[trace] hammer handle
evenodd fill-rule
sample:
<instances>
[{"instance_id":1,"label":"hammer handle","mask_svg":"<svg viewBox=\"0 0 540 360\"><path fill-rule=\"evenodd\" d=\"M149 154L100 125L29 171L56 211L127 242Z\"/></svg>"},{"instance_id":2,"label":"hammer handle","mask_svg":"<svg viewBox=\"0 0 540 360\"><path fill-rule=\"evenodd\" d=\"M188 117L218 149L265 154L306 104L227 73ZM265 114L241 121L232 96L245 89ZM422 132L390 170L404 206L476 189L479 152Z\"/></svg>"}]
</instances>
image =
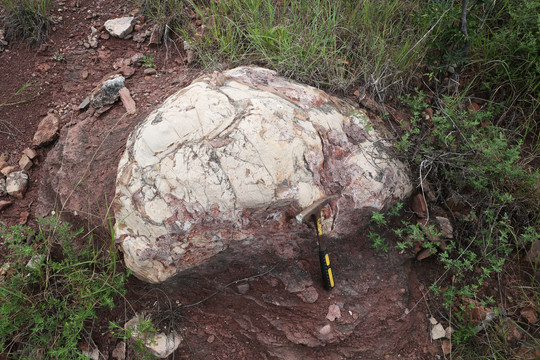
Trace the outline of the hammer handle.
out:
<instances>
[{"instance_id":1,"label":"hammer handle","mask_svg":"<svg viewBox=\"0 0 540 360\"><path fill-rule=\"evenodd\" d=\"M331 290L334 286L334 282L331 265L330 263L330 259L326 249L322 250L319 250L319 256L322 274L323 284L325 289L327 290Z\"/></svg>"}]
</instances>

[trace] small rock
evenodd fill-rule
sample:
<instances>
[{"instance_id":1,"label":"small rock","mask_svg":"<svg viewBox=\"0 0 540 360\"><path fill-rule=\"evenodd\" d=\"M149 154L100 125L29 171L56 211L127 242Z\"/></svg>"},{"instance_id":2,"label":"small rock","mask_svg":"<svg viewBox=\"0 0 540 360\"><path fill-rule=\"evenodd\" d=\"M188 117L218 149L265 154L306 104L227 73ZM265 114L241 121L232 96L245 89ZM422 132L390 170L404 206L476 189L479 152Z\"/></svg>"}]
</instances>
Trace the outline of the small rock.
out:
<instances>
[{"instance_id":1,"label":"small rock","mask_svg":"<svg viewBox=\"0 0 540 360\"><path fill-rule=\"evenodd\" d=\"M0 177L0 197L7 195L6 186L6 179L2 177L1 179Z\"/></svg>"},{"instance_id":2,"label":"small rock","mask_svg":"<svg viewBox=\"0 0 540 360\"><path fill-rule=\"evenodd\" d=\"M10 206L11 204L12 206L12 202L10 201L9 201L4 200L0 201L0 211Z\"/></svg>"},{"instance_id":3,"label":"small rock","mask_svg":"<svg viewBox=\"0 0 540 360\"><path fill-rule=\"evenodd\" d=\"M149 42L150 45L157 45L161 44L164 32L164 26L160 24L156 24L153 28Z\"/></svg>"},{"instance_id":4,"label":"small rock","mask_svg":"<svg viewBox=\"0 0 540 360\"><path fill-rule=\"evenodd\" d=\"M108 33L102 33L100 36L101 39L106 40L110 39L110 34Z\"/></svg>"},{"instance_id":5,"label":"small rock","mask_svg":"<svg viewBox=\"0 0 540 360\"><path fill-rule=\"evenodd\" d=\"M123 105L126 110L127 114L133 114L137 113L136 104L132 97L131 97L129 89L126 88L126 87L122 87L118 92Z\"/></svg>"},{"instance_id":6,"label":"small rock","mask_svg":"<svg viewBox=\"0 0 540 360\"><path fill-rule=\"evenodd\" d=\"M421 261L429 257L433 254L431 249L423 249L417 256L417 260L420 261Z\"/></svg>"},{"instance_id":7,"label":"small rock","mask_svg":"<svg viewBox=\"0 0 540 360\"><path fill-rule=\"evenodd\" d=\"M91 98L87 97L79 104L78 109L81 111L85 110L89 105L90 103L90 99Z\"/></svg>"},{"instance_id":8,"label":"small rock","mask_svg":"<svg viewBox=\"0 0 540 360\"><path fill-rule=\"evenodd\" d=\"M144 346L154 355L160 358L166 358L175 351L183 340L182 336L175 331L172 331L167 335L163 333L145 334L138 334L137 327L139 320L139 316L136 316L125 324L125 330L130 329L132 335L132 339L145 339Z\"/></svg>"},{"instance_id":9,"label":"small rock","mask_svg":"<svg viewBox=\"0 0 540 360\"><path fill-rule=\"evenodd\" d=\"M328 324L319 329L319 333L322 335L328 335L331 331L331 325Z\"/></svg>"},{"instance_id":10,"label":"small rock","mask_svg":"<svg viewBox=\"0 0 540 360\"><path fill-rule=\"evenodd\" d=\"M297 294L305 303L315 303L318 299L319 295L316 289L312 286L310 286L303 291Z\"/></svg>"},{"instance_id":11,"label":"small rock","mask_svg":"<svg viewBox=\"0 0 540 360\"><path fill-rule=\"evenodd\" d=\"M453 239L453 228L451 223L449 219L445 217L441 217L437 216L435 218L439 225L440 230L442 238Z\"/></svg>"},{"instance_id":12,"label":"small rock","mask_svg":"<svg viewBox=\"0 0 540 360\"><path fill-rule=\"evenodd\" d=\"M33 145L37 147L46 145L50 143L56 139L59 128L60 123L58 118L52 114L49 114L41 121L35 134L33 140Z\"/></svg>"},{"instance_id":13,"label":"small rock","mask_svg":"<svg viewBox=\"0 0 540 360\"><path fill-rule=\"evenodd\" d=\"M30 214L28 213L30 212L24 211L20 213L19 218L19 222L17 222L21 225L23 225L27 223Z\"/></svg>"},{"instance_id":14,"label":"small rock","mask_svg":"<svg viewBox=\"0 0 540 360\"><path fill-rule=\"evenodd\" d=\"M237 285L237 289L240 294L245 294L249 291L250 287L249 283L245 282L247 283L244 283Z\"/></svg>"},{"instance_id":15,"label":"small rock","mask_svg":"<svg viewBox=\"0 0 540 360\"><path fill-rule=\"evenodd\" d=\"M427 207L424 198L422 194L418 194L414 196L413 196L411 200L411 207L413 211L414 211L419 218L424 218L426 214L427 210Z\"/></svg>"},{"instance_id":16,"label":"small rock","mask_svg":"<svg viewBox=\"0 0 540 360\"><path fill-rule=\"evenodd\" d=\"M342 318L341 317L341 312L339 306L335 304L333 304L329 306L329 308L328 313L326 317L329 321L333 321L336 319Z\"/></svg>"},{"instance_id":17,"label":"small rock","mask_svg":"<svg viewBox=\"0 0 540 360\"><path fill-rule=\"evenodd\" d=\"M210 335L207 339L208 344L209 343L213 343L215 341L215 337L214 335Z\"/></svg>"},{"instance_id":18,"label":"small rock","mask_svg":"<svg viewBox=\"0 0 540 360\"><path fill-rule=\"evenodd\" d=\"M519 327L515 322L508 318L504 320L503 324L499 329L499 334L507 341L515 341L520 340L523 336L522 330Z\"/></svg>"},{"instance_id":19,"label":"small rock","mask_svg":"<svg viewBox=\"0 0 540 360\"><path fill-rule=\"evenodd\" d=\"M81 74L81 78L84 80L86 80L88 78L89 74L88 70L83 70Z\"/></svg>"},{"instance_id":20,"label":"small rock","mask_svg":"<svg viewBox=\"0 0 540 360\"><path fill-rule=\"evenodd\" d=\"M445 331L445 336L447 339L451 339L453 332L454 334L454 329L450 326L448 326Z\"/></svg>"},{"instance_id":21,"label":"small rock","mask_svg":"<svg viewBox=\"0 0 540 360\"><path fill-rule=\"evenodd\" d=\"M137 32L133 37L133 41L140 43L144 42L146 38L146 33L144 32Z\"/></svg>"},{"instance_id":22,"label":"small rock","mask_svg":"<svg viewBox=\"0 0 540 360\"><path fill-rule=\"evenodd\" d=\"M429 322L430 320L431 325L435 325L439 323L438 322L434 317L430 317Z\"/></svg>"},{"instance_id":23,"label":"small rock","mask_svg":"<svg viewBox=\"0 0 540 360\"><path fill-rule=\"evenodd\" d=\"M447 340L443 340L442 345L441 345L444 355L449 355L452 351L452 344L451 342Z\"/></svg>"},{"instance_id":24,"label":"small rock","mask_svg":"<svg viewBox=\"0 0 540 360\"><path fill-rule=\"evenodd\" d=\"M24 171L17 171L9 174L6 179L6 190L9 195L22 199L27 188L29 183L29 175Z\"/></svg>"},{"instance_id":25,"label":"small rock","mask_svg":"<svg viewBox=\"0 0 540 360\"><path fill-rule=\"evenodd\" d=\"M33 164L31 159L25 154L23 154L20 159L19 162L19 166L21 170L27 171L31 168Z\"/></svg>"},{"instance_id":26,"label":"small rock","mask_svg":"<svg viewBox=\"0 0 540 360\"><path fill-rule=\"evenodd\" d=\"M112 357L118 360L125 360L126 356L126 343L123 341L122 341L118 343L115 348L112 352Z\"/></svg>"},{"instance_id":27,"label":"small rock","mask_svg":"<svg viewBox=\"0 0 540 360\"><path fill-rule=\"evenodd\" d=\"M32 149L28 148L26 148L23 152L27 157L33 160L34 159L37 157L37 153Z\"/></svg>"},{"instance_id":28,"label":"small rock","mask_svg":"<svg viewBox=\"0 0 540 360\"><path fill-rule=\"evenodd\" d=\"M527 307L522 309L520 315L524 318L531 324L535 324L538 320L536 313L533 308L529 307Z\"/></svg>"},{"instance_id":29,"label":"small rock","mask_svg":"<svg viewBox=\"0 0 540 360\"><path fill-rule=\"evenodd\" d=\"M120 75L116 75L110 79L105 81L94 89L89 96L90 104L96 109L98 109L112 104L118 100L119 96L119 90L124 87L125 82L125 78Z\"/></svg>"},{"instance_id":30,"label":"small rock","mask_svg":"<svg viewBox=\"0 0 540 360\"><path fill-rule=\"evenodd\" d=\"M15 171L16 169L16 167L14 166L5 166L7 167L3 167L1 171L2 175L7 176L11 173Z\"/></svg>"},{"instance_id":31,"label":"small rock","mask_svg":"<svg viewBox=\"0 0 540 360\"><path fill-rule=\"evenodd\" d=\"M154 68L148 68L144 70L144 74L147 75L153 75L157 74L157 70Z\"/></svg>"},{"instance_id":32,"label":"small rock","mask_svg":"<svg viewBox=\"0 0 540 360\"><path fill-rule=\"evenodd\" d=\"M98 349L96 348L95 347L92 351L86 350L82 350L82 354L87 357L91 360L99 360L100 356L98 355L100 354Z\"/></svg>"},{"instance_id":33,"label":"small rock","mask_svg":"<svg viewBox=\"0 0 540 360\"><path fill-rule=\"evenodd\" d=\"M432 327L431 334L432 340L435 340L440 339L445 337L446 333L446 332L443 326L439 323Z\"/></svg>"},{"instance_id":34,"label":"small rock","mask_svg":"<svg viewBox=\"0 0 540 360\"><path fill-rule=\"evenodd\" d=\"M133 31L133 27L134 17L123 17L121 18L111 19L105 22L104 26L110 35L116 37L120 38L124 38Z\"/></svg>"}]
</instances>

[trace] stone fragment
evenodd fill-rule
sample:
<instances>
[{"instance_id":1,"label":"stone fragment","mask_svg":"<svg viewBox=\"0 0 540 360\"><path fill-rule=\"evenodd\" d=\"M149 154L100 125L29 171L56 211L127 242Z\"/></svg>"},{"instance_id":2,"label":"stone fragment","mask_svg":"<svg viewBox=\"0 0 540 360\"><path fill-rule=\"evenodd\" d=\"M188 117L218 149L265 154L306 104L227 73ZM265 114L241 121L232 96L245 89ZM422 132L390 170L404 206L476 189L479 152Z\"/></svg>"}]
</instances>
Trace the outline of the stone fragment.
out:
<instances>
[{"instance_id":1,"label":"stone fragment","mask_svg":"<svg viewBox=\"0 0 540 360\"><path fill-rule=\"evenodd\" d=\"M440 339L445 337L446 333L446 332L442 324L439 323L432 327L431 334L432 341L433 340L435 340Z\"/></svg>"},{"instance_id":2,"label":"stone fragment","mask_svg":"<svg viewBox=\"0 0 540 360\"><path fill-rule=\"evenodd\" d=\"M87 97L79 104L78 109L80 111L85 111L83 110L87 109L90 104L90 99L91 98Z\"/></svg>"},{"instance_id":3,"label":"stone fragment","mask_svg":"<svg viewBox=\"0 0 540 360\"><path fill-rule=\"evenodd\" d=\"M105 81L94 89L89 96L89 101L93 108L98 109L105 107L107 105L111 105L118 100L119 96L119 90L124 87L125 82L125 78L120 75L116 75L109 79Z\"/></svg>"},{"instance_id":4,"label":"stone fragment","mask_svg":"<svg viewBox=\"0 0 540 360\"><path fill-rule=\"evenodd\" d=\"M240 294L245 294L249 291L250 287L249 283L246 282L238 285L237 284L237 289Z\"/></svg>"},{"instance_id":5,"label":"stone fragment","mask_svg":"<svg viewBox=\"0 0 540 360\"><path fill-rule=\"evenodd\" d=\"M6 179L6 190L8 194L17 198L23 198L24 194L25 193L29 183L29 175L24 171L17 171L9 174Z\"/></svg>"},{"instance_id":6,"label":"stone fragment","mask_svg":"<svg viewBox=\"0 0 540 360\"><path fill-rule=\"evenodd\" d=\"M21 170L28 171L33 165L32 160L25 154L23 154L20 159L19 162L19 166Z\"/></svg>"},{"instance_id":7,"label":"stone fragment","mask_svg":"<svg viewBox=\"0 0 540 360\"><path fill-rule=\"evenodd\" d=\"M37 147L44 146L50 143L55 140L58 134L60 123L58 118L52 114L49 114L41 121L35 134L33 140L33 145Z\"/></svg>"},{"instance_id":8,"label":"stone fragment","mask_svg":"<svg viewBox=\"0 0 540 360\"><path fill-rule=\"evenodd\" d=\"M9 158L9 153L7 152L4 152L0 153L0 161L3 162L8 162Z\"/></svg>"},{"instance_id":9,"label":"stone fragment","mask_svg":"<svg viewBox=\"0 0 540 360\"><path fill-rule=\"evenodd\" d=\"M134 17L124 17L120 18L112 19L106 21L104 25L109 34L114 37L123 38L132 32L134 23Z\"/></svg>"},{"instance_id":10,"label":"stone fragment","mask_svg":"<svg viewBox=\"0 0 540 360\"><path fill-rule=\"evenodd\" d=\"M178 272L202 263L228 247L232 247L245 256L256 256L265 248L285 258L295 257L294 247L290 242L290 237L306 238L306 226L290 221L290 216L325 195L341 194L325 212L322 226L332 230L328 235L348 234L366 221L368 210L379 209L409 195L412 187L406 166L388 155L382 145L387 137L383 129L375 131L364 112L317 89L291 82L266 69L242 67L225 72L206 75L170 97L133 130L128 139L125 152L118 166L115 205L117 236L127 264L138 278L151 282L162 282ZM302 284L287 280L287 291L298 293L313 285L308 272L308 281ZM233 237L228 229L235 228Z\"/></svg>"},{"instance_id":11,"label":"stone fragment","mask_svg":"<svg viewBox=\"0 0 540 360\"><path fill-rule=\"evenodd\" d=\"M115 348L112 352L112 354L111 354L114 359L121 360L125 360L126 356L126 343L123 341L122 341L118 343Z\"/></svg>"},{"instance_id":12,"label":"stone fragment","mask_svg":"<svg viewBox=\"0 0 540 360\"><path fill-rule=\"evenodd\" d=\"M451 223L449 219L445 217L436 216L435 218L438 223L441 234L442 237L448 239L453 239L453 228Z\"/></svg>"},{"instance_id":13,"label":"stone fragment","mask_svg":"<svg viewBox=\"0 0 540 360\"><path fill-rule=\"evenodd\" d=\"M329 307L326 317L329 321L333 321L337 319L341 318L341 312L339 306L335 304L331 304Z\"/></svg>"},{"instance_id":14,"label":"stone fragment","mask_svg":"<svg viewBox=\"0 0 540 360\"><path fill-rule=\"evenodd\" d=\"M451 339L453 332L454 334L454 328L453 330L452 326L448 326L445 331L445 336L447 339Z\"/></svg>"},{"instance_id":15,"label":"stone fragment","mask_svg":"<svg viewBox=\"0 0 540 360\"><path fill-rule=\"evenodd\" d=\"M0 211L10 206L11 204L12 206L12 202L10 201L4 200L0 200Z\"/></svg>"},{"instance_id":16,"label":"stone fragment","mask_svg":"<svg viewBox=\"0 0 540 360\"><path fill-rule=\"evenodd\" d=\"M427 208L424 198L422 194L417 194L411 198L411 207L412 209L416 214L419 218L423 218L426 216Z\"/></svg>"},{"instance_id":17,"label":"stone fragment","mask_svg":"<svg viewBox=\"0 0 540 360\"><path fill-rule=\"evenodd\" d=\"M126 110L127 114L135 114L137 111L135 102L131 96L129 89L126 88L126 87L122 87L118 92L123 105Z\"/></svg>"},{"instance_id":18,"label":"stone fragment","mask_svg":"<svg viewBox=\"0 0 540 360\"><path fill-rule=\"evenodd\" d=\"M88 69L87 71L86 69L82 71L81 76L82 79L85 80L89 77L89 74Z\"/></svg>"},{"instance_id":19,"label":"stone fragment","mask_svg":"<svg viewBox=\"0 0 540 360\"><path fill-rule=\"evenodd\" d=\"M535 324L538 320L536 313L534 309L530 307L526 307L522 309L520 313L522 317L526 319L530 324Z\"/></svg>"},{"instance_id":20,"label":"stone fragment","mask_svg":"<svg viewBox=\"0 0 540 360\"><path fill-rule=\"evenodd\" d=\"M30 212L24 211L19 214L19 222L17 222L21 225L23 225L27 223L30 214L28 213Z\"/></svg>"},{"instance_id":21,"label":"stone fragment","mask_svg":"<svg viewBox=\"0 0 540 360\"><path fill-rule=\"evenodd\" d=\"M214 335L210 335L207 339L208 344L209 343L213 343L215 341L215 337Z\"/></svg>"},{"instance_id":22,"label":"stone fragment","mask_svg":"<svg viewBox=\"0 0 540 360\"><path fill-rule=\"evenodd\" d=\"M7 195L6 186L6 179L2 177L0 177L0 197Z\"/></svg>"},{"instance_id":23,"label":"stone fragment","mask_svg":"<svg viewBox=\"0 0 540 360\"><path fill-rule=\"evenodd\" d=\"M1 170L9 165L8 164L6 161L0 160L0 170Z\"/></svg>"},{"instance_id":24,"label":"stone fragment","mask_svg":"<svg viewBox=\"0 0 540 360\"><path fill-rule=\"evenodd\" d=\"M331 325L327 324L325 325L319 329L319 333L322 335L326 335L330 334L332 327L331 329Z\"/></svg>"},{"instance_id":25,"label":"stone fragment","mask_svg":"<svg viewBox=\"0 0 540 360\"><path fill-rule=\"evenodd\" d=\"M100 353L98 349L96 348L91 349L93 350L84 349L81 351L83 355L90 359L91 360L99 360L100 358Z\"/></svg>"},{"instance_id":26,"label":"stone fragment","mask_svg":"<svg viewBox=\"0 0 540 360\"><path fill-rule=\"evenodd\" d=\"M29 158L33 160L34 159L37 157L37 154L35 150L28 148L27 148L23 150L23 153Z\"/></svg>"},{"instance_id":27,"label":"stone fragment","mask_svg":"<svg viewBox=\"0 0 540 360\"><path fill-rule=\"evenodd\" d=\"M138 324L140 320L140 316L136 316L125 324L125 329L130 331L134 340L139 339L143 339L144 345L153 355L159 358L166 358L175 351L183 340L182 336L173 330L167 335L164 333L149 333L139 334L138 329Z\"/></svg>"},{"instance_id":28,"label":"stone fragment","mask_svg":"<svg viewBox=\"0 0 540 360\"><path fill-rule=\"evenodd\" d=\"M303 302L308 303L315 303L318 299L319 295L316 289L312 286L310 286L303 291L297 294L302 300Z\"/></svg>"},{"instance_id":29,"label":"stone fragment","mask_svg":"<svg viewBox=\"0 0 540 360\"><path fill-rule=\"evenodd\" d=\"M161 44L164 33L164 26L160 24L155 24L152 30L151 37L150 35L149 45L157 45Z\"/></svg>"},{"instance_id":30,"label":"stone fragment","mask_svg":"<svg viewBox=\"0 0 540 360\"><path fill-rule=\"evenodd\" d=\"M417 256L417 260L420 261L421 261L433 255L433 253L431 249L423 249Z\"/></svg>"},{"instance_id":31,"label":"stone fragment","mask_svg":"<svg viewBox=\"0 0 540 360\"><path fill-rule=\"evenodd\" d=\"M144 74L147 75L155 75L157 74L157 70L154 68L148 68L144 70Z\"/></svg>"},{"instance_id":32,"label":"stone fragment","mask_svg":"<svg viewBox=\"0 0 540 360\"><path fill-rule=\"evenodd\" d=\"M15 171L16 169L16 167L14 166L5 166L7 167L3 167L1 171L2 175L7 176L11 173Z\"/></svg>"},{"instance_id":33,"label":"stone fragment","mask_svg":"<svg viewBox=\"0 0 540 360\"><path fill-rule=\"evenodd\" d=\"M436 325L438 322L434 317L430 317L429 322L430 320L431 325Z\"/></svg>"},{"instance_id":34,"label":"stone fragment","mask_svg":"<svg viewBox=\"0 0 540 360\"><path fill-rule=\"evenodd\" d=\"M450 355L452 351L452 345L451 341L447 340L443 340L441 345L443 352L444 355Z\"/></svg>"}]
</instances>

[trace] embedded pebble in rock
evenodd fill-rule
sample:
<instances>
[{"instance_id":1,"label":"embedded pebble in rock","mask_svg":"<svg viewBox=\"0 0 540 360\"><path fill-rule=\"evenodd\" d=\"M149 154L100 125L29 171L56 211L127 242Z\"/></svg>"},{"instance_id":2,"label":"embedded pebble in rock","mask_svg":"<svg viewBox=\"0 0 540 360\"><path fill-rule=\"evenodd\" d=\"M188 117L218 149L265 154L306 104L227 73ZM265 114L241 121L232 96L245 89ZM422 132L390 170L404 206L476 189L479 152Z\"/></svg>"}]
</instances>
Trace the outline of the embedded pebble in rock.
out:
<instances>
[{"instance_id":1,"label":"embedded pebble in rock","mask_svg":"<svg viewBox=\"0 0 540 360\"><path fill-rule=\"evenodd\" d=\"M328 313L326 316L326 319L330 321L333 321L337 319L341 318L341 312L339 306L335 304L333 304L329 306Z\"/></svg>"},{"instance_id":2,"label":"embedded pebble in rock","mask_svg":"<svg viewBox=\"0 0 540 360\"><path fill-rule=\"evenodd\" d=\"M47 145L56 139L58 134L59 128L60 123L58 118L52 114L49 114L41 121L35 134L33 140L33 145L37 147Z\"/></svg>"},{"instance_id":3,"label":"embedded pebble in rock","mask_svg":"<svg viewBox=\"0 0 540 360\"><path fill-rule=\"evenodd\" d=\"M1 179L0 177L0 197L7 195L6 186L6 179L2 177Z\"/></svg>"},{"instance_id":4,"label":"embedded pebble in rock","mask_svg":"<svg viewBox=\"0 0 540 360\"><path fill-rule=\"evenodd\" d=\"M297 294L305 303L314 303L318 300L319 295L316 289L312 286L310 286L303 291Z\"/></svg>"},{"instance_id":5,"label":"embedded pebble in rock","mask_svg":"<svg viewBox=\"0 0 540 360\"><path fill-rule=\"evenodd\" d=\"M17 171L9 174L6 179L6 190L8 194L14 197L22 199L27 188L29 183L29 175L24 171Z\"/></svg>"},{"instance_id":6,"label":"embedded pebble in rock","mask_svg":"<svg viewBox=\"0 0 540 360\"><path fill-rule=\"evenodd\" d=\"M181 271L202 263L228 247L248 256L257 256L261 251L268 250L284 258L295 257L296 239L306 239L307 227L294 221L294 216L303 208L324 196L336 194L340 197L324 209L323 226L329 235L350 234L366 222L370 213L409 195L412 189L407 168L385 152L387 134L370 121L364 111L314 88L298 84L277 76L275 72L261 68L241 67L224 72L203 76L170 97L131 133L118 167L115 204L116 232L127 265L138 278L154 283L162 282ZM288 291L299 292L312 284L291 284Z\"/></svg>"},{"instance_id":7,"label":"embedded pebble in rock","mask_svg":"<svg viewBox=\"0 0 540 360\"><path fill-rule=\"evenodd\" d=\"M121 18L111 19L106 21L104 25L106 30L108 31L110 35L116 37L121 38L125 37L132 32L134 23L134 17L123 17Z\"/></svg>"},{"instance_id":8,"label":"embedded pebble in rock","mask_svg":"<svg viewBox=\"0 0 540 360\"><path fill-rule=\"evenodd\" d=\"M89 101L92 106L97 109L101 108L107 105L110 105L117 101L120 96L118 91L123 88L125 83L125 77L117 75L105 81L94 89L89 96Z\"/></svg>"}]
</instances>

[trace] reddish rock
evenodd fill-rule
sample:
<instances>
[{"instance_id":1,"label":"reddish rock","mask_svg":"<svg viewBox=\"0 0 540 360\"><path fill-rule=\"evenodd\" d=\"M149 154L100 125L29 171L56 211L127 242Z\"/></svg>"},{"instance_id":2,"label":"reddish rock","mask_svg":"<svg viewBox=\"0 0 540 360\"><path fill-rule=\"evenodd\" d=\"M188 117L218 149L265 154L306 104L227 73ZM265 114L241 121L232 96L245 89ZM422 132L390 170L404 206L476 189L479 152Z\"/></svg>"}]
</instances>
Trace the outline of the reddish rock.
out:
<instances>
[{"instance_id":1,"label":"reddish rock","mask_svg":"<svg viewBox=\"0 0 540 360\"><path fill-rule=\"evenodd\" d=\"M444 355L450 355L452 351L452 345L451 341L445 340L444 340L441 345Z\"/></svg>"},{"instance_id":2,"label":"reddish rock","mask_svg":"<svg viewBox=\"0 0 540 360\"><path fill-rule=\"evenodd\" d=\"M520 315L524 318L531 324L535 324L538 320L536 313L534 309L530 307L525 307L527 308L522 309Z\"/></svg>"},{"instance_id":3,"label":"reddish rock","mask_svg":"<svg viewBox=\"0 0 540 360\"><path fill-rule=\"evenodd\" d=\"M297 294L302 300L304 302L309 304L314 303L318 300L319 296L319 295L316 289L312 286L310 286L303 291Z\"/></svg>"},{"instance_id":4,"label":"reddish rock","mask_svg":"<svg viewBox=\"0 0 540 360\"><path fill-rule=\"evenodd\" d=\"M16 170L16 167L14 166L5 166L7 167L3 167L1 171L2 175L7 176L11 173Z\"/></svg>"},{"instance_id":5,"label":"reddish rock","mask_svg":"<svg viewBox=\"0 0 540 360\"><path fill-rule=\"evenodd\" d=\"M423 249L417 256L417 260L420 261L425 259L433 255L432 251L429 249Z\"/></svg>"},{"instance_id":6,"label":"reddish rock","mask_svg":"<svg viewBox=\"0 0 540 360\"><path fill-rule=\"evenodd\" d=\"M426 215L427 210L427 206L424 198L422 194L418 194L414 196L413 196L411 200L411 207L412 209L416 214L419 218L424 218Z\"/></svg>"},{"instance_id":7,"label":"reddish rock","mask_svg":"<svg viewBox=\"0 0 540 360\"><path fill-rule=\"evenodd\" d=\"M50 143L55 140L58 134L59 128L60 123L58 118L52 114L49 114L41 121L35 134L33 140L33 145L37 147L48 145Z\"/></svg>"},{"instance_id":8,"label":"reddish rock","mask_svg":"<svg viewBox=\"0 0 540 360\"><path fill-rule=\"evenodd\" d=\"M3 152L1 153L0 154L0 162L8 162L9 158L10 157L8 152Z\"/></svg>"},{"instance_id":9,"label":"reddish rock","mask_svg":"<svg viewBox=\"0 0 540 360\"><path fill-rule=\"evenodd\" d=\"M37 154L35 150L28 148L26 148L23 152L28 158L33 160L34 159L37 157Z\"/></svg>"},{"instance_id":10,"label":"reddish rock","mask_svg":"<svg viewBox=\"0 0 540 360\"><path fill-rule=\"evenodd\" d=\"M480 110L480 105L474 102L470 103L472 104L469 104L467 108L472 111L476 111L475 112Z\"/></svg>"},{"instance_id":11,"label":"reddish rock","mask_svg":"<svg viewBox=\"0 0 540 360\"><path fill-rule=\"evenodd\" d=\"M131 96L128 88L125 87L119 90L119 92L120 98L125 109L128 114L135 114L137 111L135 102Z\"/></svg>"},{"instance_id":12,"label":"reddish rock","mask_svg":"<svg viewBox=\"0 0 540 360\"><path fill-rule=\"evenodd\" d=\"M2 160L0 160L0 170L1 170L9 165L8 164L6 161Z\"/></svg>"},{"instance_id":13,"label":"reddish rock","mask_svg":"<svg viewBox=\"0 0 540 360\"><path fill-rule=\"evenodd\" d=\"M341 318L341 312L339 306L335 304L333 304L329 306L328 312L326 316L326 319L330 321L333 321L337 319Z\"/></svg>"},{"instance_id":14,"label":"reddish rock","mask_svg":"<svg viewBox=\"0 0 540 360\"><path fill-rule=\"evenodd\" d=\"M12 206L12 202L10 201L4 200L0 200L0 211L10 206L11 204Z\"/></svg>"},{"instance_id":15,"label":"reddish rock","mask_svg":"<svg viewBox=\"0 0 540 360\"><path fill-rule=\"evenodd\" d=\"M24 211L20 213L19 218L19 222L17 222L21 225L23 225L27 223L29 215L30 215L29 212L25 211Z\"/></svg>"}]
</instances>

